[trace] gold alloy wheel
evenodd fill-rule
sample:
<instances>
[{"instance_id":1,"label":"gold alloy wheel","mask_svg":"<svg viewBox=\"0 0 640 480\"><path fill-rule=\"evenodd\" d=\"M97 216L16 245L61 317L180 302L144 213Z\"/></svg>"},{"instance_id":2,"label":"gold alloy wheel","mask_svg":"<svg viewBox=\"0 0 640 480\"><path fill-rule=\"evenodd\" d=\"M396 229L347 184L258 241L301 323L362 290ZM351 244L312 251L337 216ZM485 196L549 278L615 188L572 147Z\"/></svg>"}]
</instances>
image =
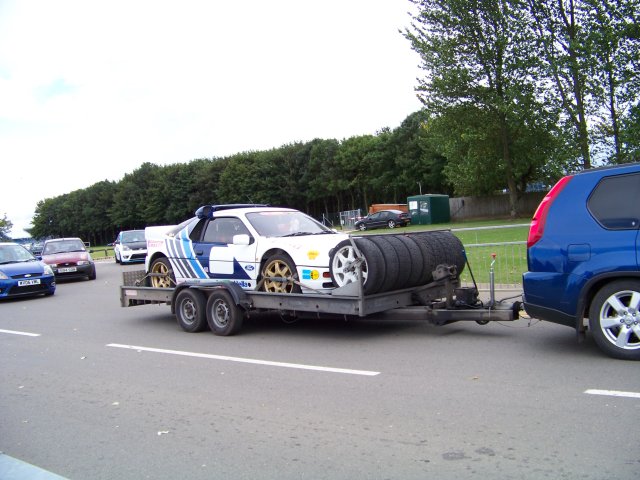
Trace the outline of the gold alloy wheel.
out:
<instances>
[{"instance_id":1,"label":"gold alloy wheel","mask_svg":"<svg viewBox=\"0 0 640 480\"><path fill-rule=\"evenodd\" d=\"M293 283L292 279L294 274L292 268L284 257L277 255L268 260L263 270L262 275L265 278L263 286L263 291L278 293L299 293L299 287ZM269 277L287 278L291 280L288 281L271 280Z\"/></svg>"},{"instance_id":2,"label":"gold alloy wheel","mask_svg":"<svg viewBox=\"0 0 640 480\"><path fill-rule=\"evenodd\" d=\"M167 260L162 258L155 261L150 269L152 274L155 276L151 276L151 286L157 288L171 288L176 285L172 278L172 270L171 270Z\"/></svg>"}]
</instances>

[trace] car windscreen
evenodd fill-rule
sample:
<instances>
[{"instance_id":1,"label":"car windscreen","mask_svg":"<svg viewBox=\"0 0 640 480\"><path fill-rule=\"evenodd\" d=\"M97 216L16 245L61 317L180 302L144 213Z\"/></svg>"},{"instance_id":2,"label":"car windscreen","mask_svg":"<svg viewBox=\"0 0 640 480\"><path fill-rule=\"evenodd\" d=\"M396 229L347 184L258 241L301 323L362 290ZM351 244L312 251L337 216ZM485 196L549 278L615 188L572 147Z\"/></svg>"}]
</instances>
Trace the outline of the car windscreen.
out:
<instances>
[{"instance_id":1,"label":"car windscreen","mask_svg":"<svg viewBox=\"0 0 640 480\"><path fill-rule=\"evenodd\" d=\"M23 247L19 245L0 245L0 264L5 264L19 262L23 262L35 260L35 257L27 250Z\"/></svg>"},{"instance_id":2,"label":"car windscreen","mask_svg":"<svg viewBox=\"0 0 640 480\"><path fill-rule=\"evenodd\" d=\"M126 231L122 233L121 239L121 243L125 243L144 242L145 240L145 234L144 230L138 230L134 231Z\"/></svg>"},{"instance_id":3,"label":"car windscreen","mask_svg":"<svg viewBox=\"0 0 640 480\"><path fill-rule=\"evenodd\" d=\"M85 247L81 240L65 240L63 241L47 242L44 247L42 254L44 255L48 255L60 253L74 252L81 251L85 251Z\"/></svg>"},{"instance_id":4,"label":"car windscreen","mask_svg":"<svg viewBox=\"0 0 640 480\"><path fill-rule=\"evenodd\" d=\"M308 235L328 233L333 233L333 232L312 218L300 212L294 211L266 211L247 213L246 217L254 228L261 236L270 237L279 237L301 235Z\"/></svg>"}]
</instances>

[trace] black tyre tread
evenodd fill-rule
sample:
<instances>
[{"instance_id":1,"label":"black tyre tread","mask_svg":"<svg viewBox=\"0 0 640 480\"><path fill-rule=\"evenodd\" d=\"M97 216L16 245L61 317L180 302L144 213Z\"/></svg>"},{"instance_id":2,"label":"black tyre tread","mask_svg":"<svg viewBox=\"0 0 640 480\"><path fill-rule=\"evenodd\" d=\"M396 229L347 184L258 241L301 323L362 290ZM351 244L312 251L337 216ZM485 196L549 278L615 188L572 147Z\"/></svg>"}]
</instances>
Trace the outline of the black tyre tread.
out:
<instances>
[{"instance_id":1,"label":"black tyre tread","mask_svg":"<svg viewBox=\"0 0 640 480\"><path fill-rule=\"evenodd\" d=\"M422 277L424 268L423 265L424 263L421 249L417 245L417 244L404 235L396 235L395 237L403 243L409 254L409 258L411 266L411 272L405 287L413 287L419 285Z\"/></svg>"},{"instance_id":2,"label":"black tyre tread","mask_svg":"<svg viewBox=\"0 0 640 480\"><path fill-rule=\"evenodd\" d=\"M420 234L431 245L434 250L435 258L434 268L441 264L456 267L459 275L465 264L462 244L451 232L436 231L434 232L424 232Z\"/></svg>"},{"instance_id":3,"label":"black tyre tread","mask_svg":"<svg viewBox=\"0 0 640 480\"><path fill-rule=\"evenodd\" d=\"M400 274L400 268L399 259L395 249L385 236L370 236L370 240L378 246L383 255L385 267L385 277L378 292L384 292L393 290Z\"/></svg>"},{"instance_id":4,"label":"black tyre tread","mask_svg":"<svg viewBox=\"0 0 640 480\"><path fill-rule=\"evenodd\" d=\"M420 270L421 274L418 280L416 285L424 285L430 283L432 279L431 271L428 267L428 259L432 256L430 247L429 247L423 242L419 240L419 238L412 234L410 234L403 237L412 243L420 250L420 255L421 263Z\"/></svg>"},{"instance_id":5,"label":"black tyre tread","mask_svg":"<svg viewBox=\"0 0 640 480\"><path fill-rule=\"evenodd\" d=\"M363 286L364 293L368 295L379 292L385 279L386 271L385 259L381 250L375 243L368 238L355 238L356 245L364 257L367 265L367 278Z\"/></svg>"},{"instance_id":6,"label":"black tyre tread","mask_svg":"<svg viewBox=\"0 0 640 480\"><path fill-rule=\"evenodd\" d=\"M424 283L429 283L433 281L433 272L440 262L441 253L440 252L440 244L434 241L432 237L427 234L419 233L413 236L414 240L420 243L429 253L425 256L423 255L424 265L423 267L425 272L426 282Z\"/></svg>"},{"instance_id":7,"label":"black tyre tread","mask_svg":"<svg viewBox=\"0 0 640 480\"><path fill-rule=\"evenodd\" d=\"M447 253L445 253L447 264L456 266L458 275L462 273L465 265L464 248L462 243L459 238L450 232L440 231L434 233L444 247Z\"/></svg>"},{"instance_id":8,"label":"black tyre tread","mask_svg":"<svg viewBox=\"0 0 640 480\"><path fill-rule=\"evenodd\" d=\"M399 239L397 235L390 235L386 237L396 251L400 270L398 278L393 288L395 290L405 288L409 286L409 281L412 275L412 261L409 250L404 243Z\"/></svg>"}]
</instances>

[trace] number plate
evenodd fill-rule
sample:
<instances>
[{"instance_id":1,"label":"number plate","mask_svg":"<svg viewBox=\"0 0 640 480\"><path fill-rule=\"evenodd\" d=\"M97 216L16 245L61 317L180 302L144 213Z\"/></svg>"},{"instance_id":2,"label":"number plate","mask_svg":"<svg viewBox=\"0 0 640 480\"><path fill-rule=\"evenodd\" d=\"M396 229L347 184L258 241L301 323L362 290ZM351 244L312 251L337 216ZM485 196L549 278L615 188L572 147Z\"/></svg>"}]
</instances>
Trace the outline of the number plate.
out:
<instances>
[{"instance_id":1,"label":"number plate","mask_svg":"<svg viewBox=\"0 0 640 480\"><path fill-rule=\"evenodd\" d=\"M78 268L74 267L65 267L63 268L59 268L58 271L59 273L63 273L76 272Z\"/></svg>"},{"instance_id":2,"label":"number plate","mask_svg":"<svg viewBox=\"0 0 640 480\"><path fill-rule=\"evenodd\" d=\"M40 284L40 279L31 279L27 280L19 280L18 282L18 286L23 286L36 285Z\"/></svg>"}]
</instances>

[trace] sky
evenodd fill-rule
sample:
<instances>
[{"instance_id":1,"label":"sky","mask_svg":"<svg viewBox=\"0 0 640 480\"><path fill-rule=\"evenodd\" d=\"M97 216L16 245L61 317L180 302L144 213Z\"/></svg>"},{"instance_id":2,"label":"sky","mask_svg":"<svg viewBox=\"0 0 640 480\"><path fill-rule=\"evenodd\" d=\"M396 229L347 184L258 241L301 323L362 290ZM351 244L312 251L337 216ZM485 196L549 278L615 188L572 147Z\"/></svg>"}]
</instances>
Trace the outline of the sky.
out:
<instances>
[{"instance_id":1,"label":"sky","mask_svg":"<svg viewBox=\"0 0 640 480\"><path fill-rule=\"evenodd\" d=\"M414 89L421 74L419 57L399 31L410 26L410 0L184 0L178 1L0 0L0 213L13 223L12 238L24 237L39 201L88 187L102 180L117 181L146 162L162 165L187 162L199 158L215 158L252 150L266 150L295 142L373 134L385 127L396 128L407 116L421 108Z\"/></svg>"}]
</instances>

